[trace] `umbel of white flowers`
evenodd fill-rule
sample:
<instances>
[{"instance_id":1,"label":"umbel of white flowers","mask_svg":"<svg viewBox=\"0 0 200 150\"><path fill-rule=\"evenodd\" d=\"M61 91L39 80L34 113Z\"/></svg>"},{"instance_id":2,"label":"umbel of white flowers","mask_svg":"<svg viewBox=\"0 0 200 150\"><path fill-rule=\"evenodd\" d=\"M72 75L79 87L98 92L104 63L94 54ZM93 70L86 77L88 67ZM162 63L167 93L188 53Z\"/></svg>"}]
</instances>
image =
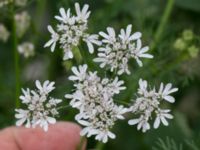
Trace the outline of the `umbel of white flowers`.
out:
<instances>
[{"instance_id":1,"label":"umbel of white flowers","mask_svg":"<svg viewBox=\"0 0 200 150\"><path fill-rule=\"evenodd\" d=\"M137 32L132 34L132 25L128 25L126 29L121 29L120 34L116 36L115 30L111 27L107 27L107 32L109 33L99 32L99 33L102 38L102 43L103 43L99 49L98 47L98 57L94 59L95 62L99 62L101 68L107 67L109 68L111 72L116 71L117 71L118 76L124 73L130 74L129 68L128 67L128 63L130 58L134 58L137 62L140 67L143 65L141 60L139 59L142 58L153 58L153 56L149 54L146 53L149 49L148 45L142 48L141 36L143 35L139 32Z\"/></svg>"},{"instance_id":2,"label":"umbel of white flowers","mask_svg":"<svg viewBox=\"0 0 200 150\"><path fill-rule=\"evenodd\" d=\"M20 98L23 104L27 105L27 109L15 109L16 113L15 117L19 120L16 123L17 126L22 126L20 125L25 124L25 127L29 128L31 127L35 128L38 125L46 131L48 130L48 124L55 124L56 122L55 116L58 115L57 106L58 104L62 102L62 100L61 99L57 99L50 97L48 97L49 93L53 91L55 89L54 85L55 83L53 82L49 82L48 80L44 82L43 85L38 81L35 82L37 89L38 90L31 90L27 88L27 90L22 89L23 95L20 96Z\"/></svg>"},{"instance_id":3,"label":"umbel of white flowers","mask_svg":"<svg viewBox=\"0 0 200 150\"><path fill-rule=\"evenodd\" d=\"M145 132L150 129L149 119L150 120L151 120L154 113L156 116L156 118L153 125L155 129L159 127L161 121L165 126L168 126L168 123L166 119L171 119L174 117L170 114L170 110L168 109L162 109L161 110L160 105L163 100L172 103L176 102L175 101L174 96L173 98L170 94L174 92L178 91L178 88L172 88L172 84L170 83L168 83L165 87L163 83L161 83L159 90L160 91L156 91L156 89L148 90L148 85L147 81L141 79L139 80L139 84L138 93L137 91L138 96L136 100L134 102L133 106L131 106L129 110L134 114L137 115L139 115L139 118L129 120L129 125L133 125L137 124L137 128L138 130L142 129L143 132Z\"/></svg>"},{"instance_id":4,"label":"umbel of white flowers","mask_svg":"<svg viewBox=\"0 0 200 150\"><path fill-rule=\"evenodd\" d=\"M60 15L62 16L55 16L55 17L59 22L56 27L56 32L49 24L48 29L51 34L51 39L43 46L46 47L51 47L51 51L53 52L55 50L57 42L60 44L60 48L64 50L64 55L63 59L65 60L74 58L73 57L73 51L72 53L73 48L78 46L80 43L81 38L83 40L82 41L86 42L90 53L94 53L94 48L93 44L100 45L101 45L101 43L98 39L98 35L94 34L91 34L91 35L86 32L88 28L88 19L90 15L90 11L88 11L89 5L84 5L82 10L80 9L80 5L77 3L75 3L75 7L76 15L72 15L70 10L69 8L66 12L64 8L60 8Z\"/></svg>"},{"instance_id":5,"label":"umbel of white flowers","mask_svg":"<svg viewBox=\"0 0 200 150\"><path fill-rule=\"evenodd\" d=\"M154 88L149 90L147 81L140 79L137 93L137 97L133 104L128 109L121 105L117 105L114 100L114 96L118 95L121 91L126 89L123 81L116 76L112 79L99 77L96 71L94 72L88 71L88 66L85 64L77 67L73 66L71 71L75 74L69 77L69 80L74 81L74 89L72 94L66 94L65 97L70 100L70 105L79 111L75 118L77 122L84 126L80 134L89 137L94 135L96 140L106 143L109 138L113 139L117 136L111 131L117 120L122 120L126 112L140 117L136 117L128 121L129 125L137 125L137 129L145 132L150 129L150 125L149 121L155 116L153 127L158 128L161 122L167 127L168 123L167 119L173 119L169 109L161 109L160 104L165 101L172 103L176 100L170 95L178 90L178 88L172 88L172 84L168 83L165 87L162 82L158 91ZM76 15L72 16L69 8L66 13L62 7L60 11L61 16L54 17L59 21L55 32L51 26L47 26L51 34L51 39L45 45L45 47L51 47L51 51L54 51L57 43L58 42L64 51L64 59L69 59L73 58L72 48L78 46L81 39L86 42L90 53L94 52L93 44L100 46L98 49L98 57L94 59L95 62L99 62L101 68L107 67L111 72L115 71L119 75L124 73L129 74L128 62L130 58L134 58L141 67L142 65L141 58L152 58L154 57L146 52L150 49L147 46L142 48L141 35L140 31L132 34L132 25L128 25L126 29L121 29L120 34L116 36L115 30L110 27L106 28L108 33L99 32L99 34L102 38L100 42L98 39L98 35L86 33L88 20L90 13L88 11L89 5L84 5L81 11L79 4L76 2L75 7ZM38 125L46 131L48 130L48 124L54 124L56 121L55 117L58 113L57 104L59 104L62 100L49 97L50 92L55 89L54 82L45 81L43 85L38 81L36 81L37 90L23 90L23 95L19 97L27 107L27 109L16 109L17 126L21 126L23 123L27 127L34 127Z\"/></svg>"},{"instance_id":6,"label":"umbel of white flowers","mask_svg":"<svg viewBox=\"0 0 200 150\"><path fill-rule=\"evenodd\" d=\"M128 110L121 105L119 106L114 103L113 96L120 93L120 91L125 89L126 87L123 86L123 81L118 80L118 76L113 80L106 78L101 79L101 78L97 76L97 72L87 72L87 65L83 65L78 67L72 67L72 72L73 70L74 75L70 76L68 79L74 81L74 86L76 90L71 94L66 94L65 97L71 100L70 105L73 107L78 109L79 111L75 118L81 125L85 126L81 132L82 136L86 135L88 137L95 135L95 139L101 141L105 143L108 141L108 137L109 138L115 139L115 134L110 131L115 124L115 121L119 119L124 119L123 115Z\"/></svg>"}]
</instances>

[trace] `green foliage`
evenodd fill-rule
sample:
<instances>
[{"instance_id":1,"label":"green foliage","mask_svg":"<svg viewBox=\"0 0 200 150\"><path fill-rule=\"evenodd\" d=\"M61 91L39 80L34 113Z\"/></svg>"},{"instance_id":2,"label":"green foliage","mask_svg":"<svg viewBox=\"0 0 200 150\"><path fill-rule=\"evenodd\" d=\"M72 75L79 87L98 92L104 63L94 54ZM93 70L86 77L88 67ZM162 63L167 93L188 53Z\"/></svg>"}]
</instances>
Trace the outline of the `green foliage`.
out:
<instances>
[{"instance_id":1,"label":"green foliage","mask_svg":"<svg viewBox=\"0 0 200 150\"><path fill-rule=\"evenodd\" d=\"M183 150L183 145L181 144L177 144L174 140L169 138L170 137L166 137L166 139L164 140L160 138L158 140L156 143L156 147L153 147L152 150Z\"/></svg>"},{"instance_id":2,"label":"green foliage","mask_svg":"<svg viewBox=\"0 0 200 150\"><path fill-rule=\"evenodd\" d=\"M199 0L176 0L176 4L181 7L185 9L188 9L194 11L200 12L200 4Z\"/></svg>"}]
</instances>

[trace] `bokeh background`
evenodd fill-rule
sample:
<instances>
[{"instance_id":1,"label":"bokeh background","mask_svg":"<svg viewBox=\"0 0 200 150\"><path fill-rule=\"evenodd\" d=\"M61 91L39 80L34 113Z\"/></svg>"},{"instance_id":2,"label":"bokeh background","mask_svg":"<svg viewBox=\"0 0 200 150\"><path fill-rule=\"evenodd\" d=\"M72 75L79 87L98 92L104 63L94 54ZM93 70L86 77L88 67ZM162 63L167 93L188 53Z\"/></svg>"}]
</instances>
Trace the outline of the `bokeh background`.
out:
<instances>
[{"instance_id":1,"label":"bokeh background","mask_svg":"<svg viewBox=\"0 0 200 150\"><path fill-rule=\"evenodd\" d=\"M126 81L127 90L117 97L120 101L130 102L136 92L139 78L147 79L153 85L159 86L160 81L166 83L170 82L180 90L175 94L176 102L167 106L172 109L174 118L168 127L161 126L159 129L149 131L145 134L137 130L135 126L128 126L127 120L118 122L113 130L117 137L115 140L110 140L103 148L107 150L169 150L199 150L200 148L200 56L199 52L200 48L200 0L99 0L79 0L80 4L88 3L92 12L89 22L89 32L94 33L105 30L107 26L112 26L117 30L124 28L129 24L133 24L133 31L142 31L143 37L144 45L149 45L151 49L150 53L154 54L154 59L145 62L144 67L139 68L134 61L130 63L130 68L133 73L129 76L125 75L121 77ZM69 8L73 8L76 1L70 0L29 0L25 6L12 8L11 3L0 8L0 23L5 25L10 34L7 42L0 42L0 129L15 124L14 114L16 94L15 90L16 80L20 83L20 87L33 87L36 79L43 81L48 79L56 82L56 89L54 93L55 96L64 100L63 105L67 105L68 101L64 99L64 95L71 92L72 84L67 78L71 73L70 68L73 65L81 64L82 60L77 57L76 60L62 62L62 51L58 49L53 53L43 47L50 37L50 35L47 30L47 25L56 23L54 17L58 12L60 7ZM13 39L12 19L13 13L20 13L26 10L31 17L29 27L24 35L15 41ZM33 43L35 47L35 55L29 58L26 58L19 54L19 78L16 78L16 54L13 48L18 44L28 40ZM75 110L69 108L61 110L60 116L59 120L65 120L74 121ZM86 57L91 68L100 71L100 75L105 75L99 69L98 65L90 61L96 56L86 53ZM88 149L94 148L96 143L92 137L88 141Z\"/></svg>"}]
</instances>

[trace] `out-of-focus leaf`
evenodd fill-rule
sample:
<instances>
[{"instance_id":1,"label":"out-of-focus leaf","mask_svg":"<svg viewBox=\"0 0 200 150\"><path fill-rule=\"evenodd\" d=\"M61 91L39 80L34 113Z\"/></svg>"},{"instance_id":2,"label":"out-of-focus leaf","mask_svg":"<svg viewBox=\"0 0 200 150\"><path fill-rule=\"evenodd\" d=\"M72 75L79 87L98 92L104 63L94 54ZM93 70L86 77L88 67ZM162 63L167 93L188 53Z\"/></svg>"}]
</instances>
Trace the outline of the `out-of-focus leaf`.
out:
<instances>
[{"instance_id":1,"label":"out-of-focus leaf","mask_svg":"<svg viewBox=\"0 0 200 150\"><path fill-rule=\"evenodd\" d=\"M176 0L177 7L178 6L182 8L187 9L194 11L196 11L200 12L200 0Z\"/></svg>"}]
</instances>

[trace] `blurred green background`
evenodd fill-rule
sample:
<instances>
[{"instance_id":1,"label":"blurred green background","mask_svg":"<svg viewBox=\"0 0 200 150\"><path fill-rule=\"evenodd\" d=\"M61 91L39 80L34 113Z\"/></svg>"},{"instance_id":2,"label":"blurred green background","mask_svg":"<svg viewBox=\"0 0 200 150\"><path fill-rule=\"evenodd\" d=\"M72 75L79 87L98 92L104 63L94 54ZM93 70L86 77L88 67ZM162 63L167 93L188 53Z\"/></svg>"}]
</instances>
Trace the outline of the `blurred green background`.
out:
<instances>
[{"instance_id":1,"label":"blurred green background","mask_svg":"<svg viewBox=\"0 0 200 150\"><path fill-rule=\"evenodd\" d=\"M161 127L156 130L151 130L144 134L137 130L135 126L128 126L127 120L119 122L113 129L117 136L116 140L110 140L103 148L107 150L148 150L152 149L157 150L181 150L181 148L188 150L192 149L196 150L200 149L200 57L199 53L200 47L200 0L104 0L79 0L80 4L88 3L92 12L89 22L89 29L90 33L97 33L105 30L107 26L112 26L117 30L124 28L129 24L133 24L133 31L142 31L143 37L144 45L149 45L151 49L150 53L154 54L154 59L145 62L143 68L139 68L134 61L130 63L130 68L133 73L130 76L126 75L122 76L126 83L127 89L117 99L129 102L136 92L139 78L147 79L153 85L159 86L160 81L166 83L170 82L180 90L175 94L176 99L176 103L166 106L171 108L175 117L170 123L169 127ZM71 73L69 67L78 64L82 62L74 60L67 62L62 62L62 51L58 49L52 54L49 49L44 49L43 46L50 36L47 30L47 25L56 23L54 17L58 12L60 7L69 8L73 8L76 1L70 0L29 0L26 6L14 8L16 13L26 11L31 15L31 24L23 38L18 39L18 43L29 40L34 43L36 52L34 57L26 59L22 56L19 57L20 75L20 87L33 87L36 79L43 81L48 79L56 81L56 89L54 93L56 97L64 99L64 93L71 93L72 85L67 78ZM10 37L7 43L0 42L0 129L15 124L14 116L15 102L15 66L12 33L12 9L10 5L0 8L0 23L3 23L11 33ZM60 120L67 120L74 121L74 115L77 111L69 108L61 111ZM98 64L95 64L90 61L96 56L92 55L86 54L90 66L95 70L99 70ZM88 143L88 149L94 148L96 143L92 137ZM68 105L67 100L64 100L63 105Z\"/></svg>"}]
</instances>

